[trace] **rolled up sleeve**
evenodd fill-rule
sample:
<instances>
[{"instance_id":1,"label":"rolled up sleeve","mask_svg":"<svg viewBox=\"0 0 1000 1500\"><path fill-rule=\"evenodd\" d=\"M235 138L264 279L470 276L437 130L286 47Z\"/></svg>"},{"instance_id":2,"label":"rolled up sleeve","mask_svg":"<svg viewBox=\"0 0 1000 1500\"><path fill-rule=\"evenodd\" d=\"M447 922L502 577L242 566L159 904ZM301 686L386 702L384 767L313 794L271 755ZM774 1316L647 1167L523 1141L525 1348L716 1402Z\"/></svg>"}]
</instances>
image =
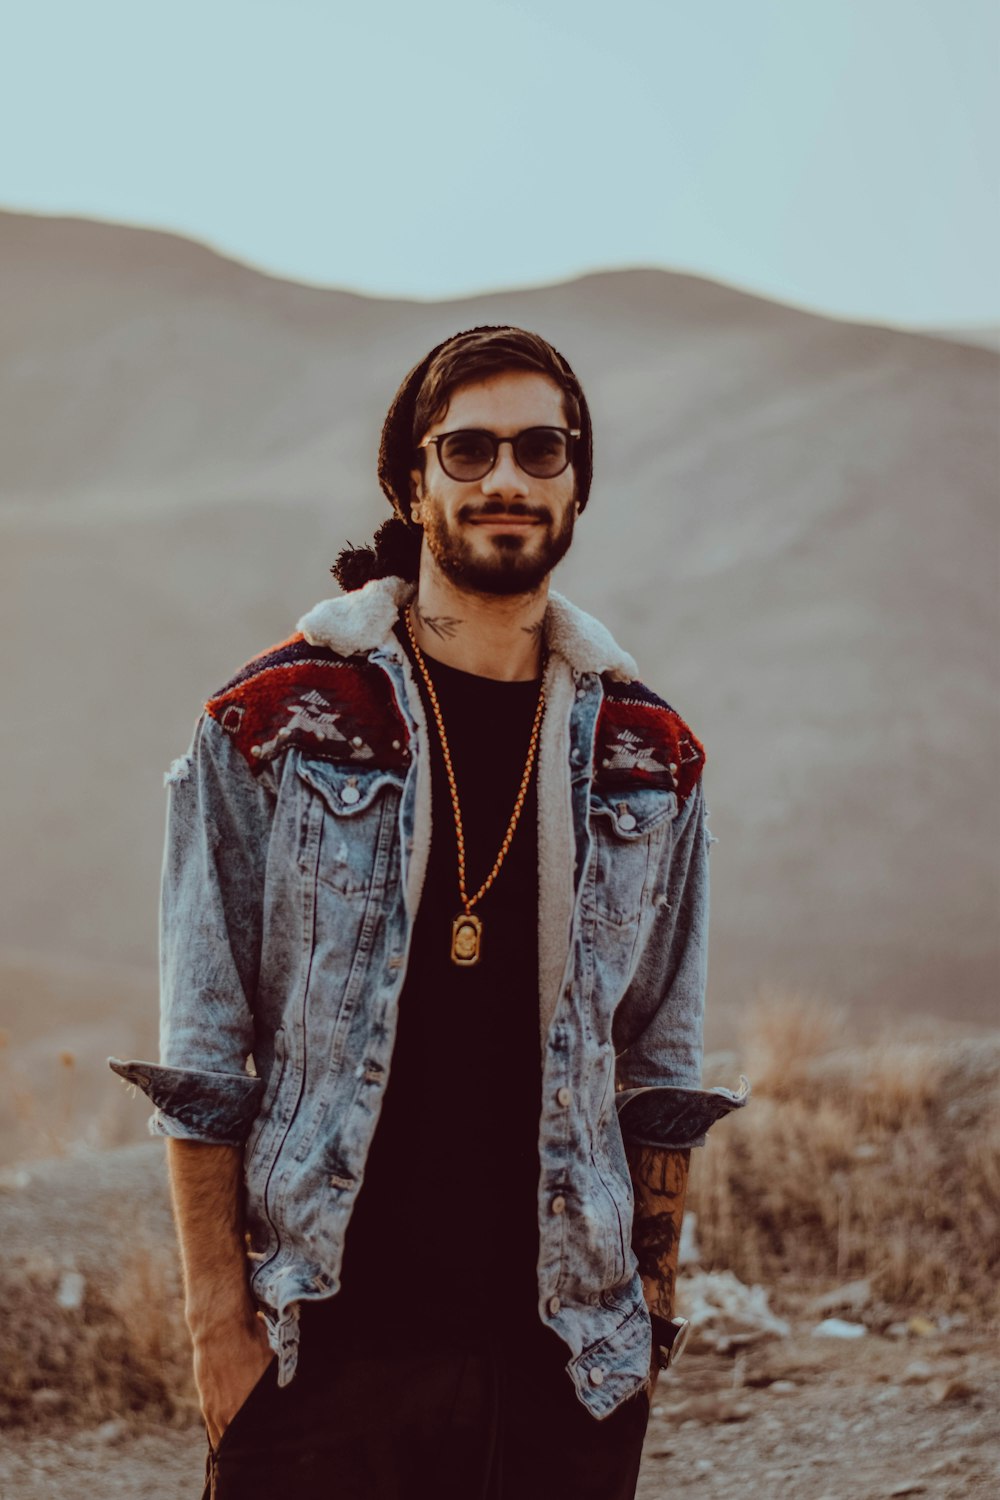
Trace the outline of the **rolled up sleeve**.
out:
<instances>
[{"instance_id":1,"label":"rolled up sleeve","mask_svg":"<svg viewBox=\"0 0 1000 1500\"><path fill-rule=\"evenodd\" d=\"M238 1146L243 1143L256 1115L263 1086L262 1081L247 1074L230 1074L160 1066L144 1062L109 1058L109 1065L123 1080L140 1088L156 1107L148 1125L152 1134L211 1143Z\"/></svg>"},{"instance_id":2,"label":"rolled up sleeve","mask_svg":"<svg viewBox=\"0 0 1000 1500\"><path fill-rule=\"evenodd\" d=\"M743 1078L737 1090L701 1088L705 994L707 979L709 907L709 846L713 840L708 830L703 778L699 779L677 816L655 899L657 911L634 976L616 1012L615 1029L618 1116L624 1139L635 1144L675 1149L704 1144L706 1130L717 1119L746 1103L750 1087Z\"/></svg>"},{"instance_id":3,"label":"rolled up sleeve","mask_svg":"<svg viewBox=\"0 0 1000 1500\"><path fill-rule=\"evenodd\" d=\"M109 1058L112 1071L145 1092L156 1108L150 1122L150 1133L215 1144L242 1145L257 1113L263 1084L248 1070L254 1042L253 1008L260 966L266 859L275 799L267 770L256 778L214 718L204 713L196 726L189 754L175 762L167 776L168 804L160 906L160 1063Z\"/></svg>"}]
</instances>

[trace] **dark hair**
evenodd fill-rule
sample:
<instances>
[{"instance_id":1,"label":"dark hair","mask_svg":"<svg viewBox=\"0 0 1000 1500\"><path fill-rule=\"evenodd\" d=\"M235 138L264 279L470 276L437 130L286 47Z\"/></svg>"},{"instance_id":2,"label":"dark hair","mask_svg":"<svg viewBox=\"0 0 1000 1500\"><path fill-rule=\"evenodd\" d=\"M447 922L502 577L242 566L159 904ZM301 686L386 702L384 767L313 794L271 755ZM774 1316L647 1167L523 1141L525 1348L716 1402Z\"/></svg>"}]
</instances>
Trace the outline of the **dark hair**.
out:
<instances>
[{"instance_id":1,"label":"dark hair","mask_svg":"<svg viewBox=\"0 0 1000 1500\"><path fill-rule=\"evenodd\" d=\"M360 588L375 577L401 577L411 582L418 578L422 531L411 522L405 522L394 516L385 520L375 532L372 546L355 547L348 543L341 551L330 570L342 590L349 592Z\"/></svg>"},{"instance_id":2,"label":"dark hair","mask_svg":"<svg viewBox=\"0 0 1000 1500\"><path fill-rule=\"evenodd\" d=\"M397 516L379 528L372 547L344 548L331 570L344 590L357 589L374 577L397 576L413 581L417 578L422 531L410 520L412 468L422 467L424 455L415 448L431 425L442 417L455 390L509 370L537 371L550 377L561 389L567 424L582 433L574 446L573 462L579 511L587 504L592 476L592 433L589 409L579 381L566 359L540 335L507 325L477 327L454 335L430 351L406 376L393 399L383 425L378 462L378 479Z\"/></svg>"}]
</instances>

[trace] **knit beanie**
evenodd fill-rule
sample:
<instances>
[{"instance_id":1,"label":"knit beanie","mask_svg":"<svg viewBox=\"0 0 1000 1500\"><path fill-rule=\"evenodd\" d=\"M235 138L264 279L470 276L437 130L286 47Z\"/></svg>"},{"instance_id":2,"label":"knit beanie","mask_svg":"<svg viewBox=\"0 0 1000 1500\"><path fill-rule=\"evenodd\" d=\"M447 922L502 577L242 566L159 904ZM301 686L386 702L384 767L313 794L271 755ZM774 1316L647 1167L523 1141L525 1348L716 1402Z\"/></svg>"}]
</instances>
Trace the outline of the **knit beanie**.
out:
<instances>
[{"instance_id":1,"label":"knit beanie","mask_svg":"<svg viewBox=\"0 0 1000 1500\"><path fill-rule=\"evenodd\" d=\"M374 547L344 548L331 570L343 590L355 590L374 577L395 576L416 579L422 529L410 520L411 472L414 466L414 417L418 394L432 362L441 351L462 340L484 332L504 332L510 325L483 325L454 334L435 347L409 371L395 394L383 424L378 461L379 483L396 516L382 524L374 536ZM575 442L573 462L576 475L578 508L582 512L589 497L593 470L591 417L587 403L569 362L553 348L558 363L574 385L580 412L580 436Z\"/></svg>"}]
</instances>

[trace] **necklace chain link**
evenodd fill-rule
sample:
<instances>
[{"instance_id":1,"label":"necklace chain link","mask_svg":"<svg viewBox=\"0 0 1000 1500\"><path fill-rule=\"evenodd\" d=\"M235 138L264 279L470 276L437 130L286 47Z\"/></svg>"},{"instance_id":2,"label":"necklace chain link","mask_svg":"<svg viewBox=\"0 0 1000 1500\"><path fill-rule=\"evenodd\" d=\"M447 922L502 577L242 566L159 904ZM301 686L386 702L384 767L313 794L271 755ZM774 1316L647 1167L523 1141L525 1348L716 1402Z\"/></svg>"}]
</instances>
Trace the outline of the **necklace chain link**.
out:
<instances>
[{"instance_id":1,"label":"necklace chain link","mask_svg":"<svg viewBox=\"0 0 1000 1500\"><path fill-rule=\"evenodd\" d=\"M524 803L535 759L545 703L544 685L540 683L538 700L530 738L526 762L510 820L497 857L487 878L474 895L469 897L466 886L466 853L462 819L456 779L439 702L422 652L417 642L411 618L411 612L408 607L404 612L404 619L417 664L427 689L441 745L453 810L457 843L459 893L464 913L468 915L495 881L511 845Z\"/></svg>"}]
</instances>

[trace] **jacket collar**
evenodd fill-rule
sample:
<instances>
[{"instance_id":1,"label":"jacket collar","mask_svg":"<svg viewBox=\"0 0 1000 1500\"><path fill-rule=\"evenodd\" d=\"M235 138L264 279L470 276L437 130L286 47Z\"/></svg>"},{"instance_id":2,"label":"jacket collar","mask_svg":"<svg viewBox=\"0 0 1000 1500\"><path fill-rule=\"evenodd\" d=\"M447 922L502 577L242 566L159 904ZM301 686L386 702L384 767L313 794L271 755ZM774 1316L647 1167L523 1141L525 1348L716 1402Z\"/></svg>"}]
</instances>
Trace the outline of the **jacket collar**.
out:
<instances>
[{"instance_id":1,"label":"jacket collar","mask_svg":"<svg viewBox=\"0 0 1000 1500\"><path fill-rule=\"evenodd\" d=\"M311 645L324 646L346 657L382 647L395 648L393 632L400 607L414 596L416 586L398 577L374 579L358 590L319 602L299 620L297 628ZM631 681L639 675L635 660L619 646L605 626L558 593L551 590L545 620L546 638L550 653L563 657L574 674L605 673L618 680Z\"/></svg>"}]
</instances>

